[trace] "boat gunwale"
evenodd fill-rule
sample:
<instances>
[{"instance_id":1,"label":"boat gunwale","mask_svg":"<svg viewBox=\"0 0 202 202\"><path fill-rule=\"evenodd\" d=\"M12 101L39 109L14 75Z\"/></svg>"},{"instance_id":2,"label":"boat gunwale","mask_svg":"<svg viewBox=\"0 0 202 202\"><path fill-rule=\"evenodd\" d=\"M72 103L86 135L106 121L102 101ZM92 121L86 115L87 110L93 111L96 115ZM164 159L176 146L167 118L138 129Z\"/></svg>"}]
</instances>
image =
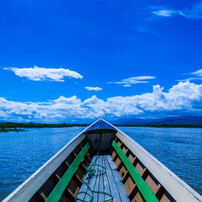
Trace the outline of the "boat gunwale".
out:
<instances>
[{"instance_id":1,"label":"boat gunwale","mask_svg":"<svg viewBox=\"0 0 202 202\"><path fill-rule=\"evenodd\" d=\"M168 192L176 201L181 201L185 202L192 201L202 201L202 198L200 194L199 194L185 182L181 179L168 168L152 155L145 149L135 141L122 131L120 129L106 121L101 118L94 122L93 124L100 120L105 122L115 129L117 131L116 135L131 151L144 165L159 182Z\"/></svg>"},{"instance_id":2,"label":"boat gunwale","mask_svg":"<svg viewBox=\"0 0 202 202\"><path fill-rule=\"evenodd\" d=\"M117 130L116 136L123 142L144 165L151 173L176 201L181 201L185 202L194 201L202 201L202 198L200 194L199 194L185 182L181 179L168 168L152 155L145 149L135 141L122 131L120 129L106 121L101 118L90 125L92 125L100 120L105 122L115 129L116 130ZM87 131L87 127L85 131ZM175 189L177 188L178 190Z\"/></svg>"},{"instance_id":3,"label":"boat gunwale","mask_svg":"<svg viewBox=\"0 0 202 202\"><path fill-rule=\"evenodd\" d=\"M47 180L58 167L68 156L75 148L77 146L81 143L81 141L85 139L86 135L85 137L84 131L80 133L75 137L71 140L60 150L44 164L39 168L25 181L18 187L5 198L2 202L11 201L20 201L25 200L27 201L31 199L31 198ZM29 192L28 190L24 189L29 189Z\"/></svg>"},{"instance_id":4,"label":"boat gunwale","mask_svg":"<svg viewBox=\"0 0 202 202\"><path fill-rule=\"evenodd\" d=\"M86 130L98 121L97 120L84 129L77 135L72 139L61 149L52 157L44 164L40 167L25 181L20 185L5 198L2 202L13 201L17 201L22 202L20 201L24 200L29 201L32 197L39 189L48 179L52 174L59 166L68 156L75 148L76 146L80 144L83 139L85 139L86 135L85 134ZM27 193L27 189L25 192L25 188L29 188L29 190ZM70 151L70 146L73 146L71 150ZM51 170L50 166L52 166Z\"/></svg>"},{"instance_id":5,"label":"boat gunwale","mask_svg":"<svg viewBox=\"0 0 202 202\"><path fill-rule=\"evenodd\" d=\"M182 202L191 201L202 201L202 197L192 188L185 182L181 179L168 168L153 156L146 150L126 134L124 132L117 128L118 131L116 135L134 154L144 165L159 182L168 192L176 201L184 201Z\"/></svg>"},{"instance_id":6,"label":"boat gunwale","mask_svg":"<svg viewBox=\"0 0 202 202\"><path fill-rule=\"evenodd\" d=\"M35 172L24 182L18 187L9 195L2 202L11 201L27 201L31 199L31 198L48 179L52 174L58 167L68 156L81 141L86 138L86 133L90 127L98 121L102 120L111 126L117 131L116 135L131 151L144 165L168 192L175 200L180 201L202 201L202 197L193 189L186 183L177 176L169 169L159 161L141 146L131 138L122 131L113 125L104 120L100 118L82 131L75 137L71 140L60 150L51 158Z\"/></svg>"}]
</instances>

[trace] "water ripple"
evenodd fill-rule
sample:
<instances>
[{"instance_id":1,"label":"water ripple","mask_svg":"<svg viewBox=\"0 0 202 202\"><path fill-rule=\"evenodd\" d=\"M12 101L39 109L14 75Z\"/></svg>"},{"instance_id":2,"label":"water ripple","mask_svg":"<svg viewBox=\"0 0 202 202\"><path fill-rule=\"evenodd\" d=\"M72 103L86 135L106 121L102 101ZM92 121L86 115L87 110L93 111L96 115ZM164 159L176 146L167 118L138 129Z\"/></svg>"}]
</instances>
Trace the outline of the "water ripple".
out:
<instances>
[{"instance_id":1,"label":"water ripple","mask_svg":"<svg viewBox=\"0 0 202 202\"><path fill-rule=\"evenodd\" d=\"M25 132L18 132L0 133L0 201L8 195L15 189L48 160L69 141L84 129L81 127L74 127L72 128L56 128L30 129ZM153 128L119 127L123 131L136 141L153 155L187 183L198 192L202 195L202 150L201 152L202 144L202 129L187 128L185 129L177 128L179 129L171 128Z\"/></svg>"}]
</instances>

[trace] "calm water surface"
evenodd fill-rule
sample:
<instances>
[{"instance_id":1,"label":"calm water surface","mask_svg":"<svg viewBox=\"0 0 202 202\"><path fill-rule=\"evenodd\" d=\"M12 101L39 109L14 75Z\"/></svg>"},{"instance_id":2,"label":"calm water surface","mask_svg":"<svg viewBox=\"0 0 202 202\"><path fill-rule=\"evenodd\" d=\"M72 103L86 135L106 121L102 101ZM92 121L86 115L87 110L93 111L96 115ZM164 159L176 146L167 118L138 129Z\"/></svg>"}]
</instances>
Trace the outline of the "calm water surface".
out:
<instances>
[{"instance_id":1,"label":"calm water surface","mask_svg":"<svg viewBox=\"0 0 202 202\"><path fill-rule=\"evenodd\" d=\"M73 127L71 128L56 128L30 129L24 132L16 132L0 133L0 201L3 199L16 188L49 159L69 141L85 128L81 127ZM124 132L137 142L187 183L198 192L202 194L202 136L202 129L186 128L156 128L118 127Z\"/></svg>"}]
</instances>

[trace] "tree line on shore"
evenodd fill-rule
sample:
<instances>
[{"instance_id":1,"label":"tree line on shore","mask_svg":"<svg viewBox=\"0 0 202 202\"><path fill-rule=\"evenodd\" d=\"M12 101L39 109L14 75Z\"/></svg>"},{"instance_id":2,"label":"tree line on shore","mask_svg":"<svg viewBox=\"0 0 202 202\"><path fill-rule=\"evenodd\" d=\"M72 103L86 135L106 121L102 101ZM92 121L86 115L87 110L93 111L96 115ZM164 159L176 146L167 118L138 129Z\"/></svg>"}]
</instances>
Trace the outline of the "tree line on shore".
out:
<instances>
[{"instance_id":1,"label":"tree line on shore","mask_svg":"<svg viewBox=\"0 0 202 202\"><path fill-rule=\"evenodd\" d=\"M166 124L154 124L138 125L129 125L126 124L122 125L115 125L118 126L133 127L152 127L167 128L202 128L202 125L198 125L186 124L178 124L174 125Z\"/></svg>"},{"instance_id":2,"label":"tree line on shore","mask_svg":"<svg viewBox=\"0 0 202 202\"><path fill-rule=\"evenodd\" d=\"M37 123L19 123L7 122L5 123L0 123L0 130L11 129L29 128L54 128L67 127L84 126L88 126L88 124L76 124L65 123L55 124ZM164 124L158 123L160 124L154 124L138 125L134 125L120 124L122 125L116 124L116 126L139 127L153 127L170 128L202 128L202 125L183 124L174 125Z\"/></svg>"},{"instance_id":3,"label":"tree line on shore","mask_svg":"<svg viewBox=\"0 0 202 202\"><path fill-rule=\"evenodd\" d=\"M66 124L67 123L56 124L36 123L18 123L8 122L6 123L0 123L0 127L1 129L10 128L50 128L65 127L83 126L87 126L87 124L68 124L70 123Z\"/></svg>"}]
</instances>

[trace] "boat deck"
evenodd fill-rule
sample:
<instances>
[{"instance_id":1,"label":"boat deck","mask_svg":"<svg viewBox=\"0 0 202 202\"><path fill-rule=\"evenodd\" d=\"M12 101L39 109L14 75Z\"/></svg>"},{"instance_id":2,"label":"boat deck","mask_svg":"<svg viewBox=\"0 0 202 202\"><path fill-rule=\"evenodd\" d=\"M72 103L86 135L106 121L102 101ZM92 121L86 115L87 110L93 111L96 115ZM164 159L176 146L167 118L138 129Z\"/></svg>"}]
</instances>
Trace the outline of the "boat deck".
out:
<instances>
[{"instance_id":1,"label":"boat deck","mask_svg":"<svg viewBox=\"0 0 202 202\"><path fill-rule=\"evenodd\" d=\"M94 192L93 195L93 202L98 201L104 201L111 198L110 197L109 195L102 193L104 192L109 194L113 196L113 201L123 201L125 202L130 201L127 196L124 186L120 180L119 174L117 170L116 171L116 166L112 159L110 155L99 155L96 162L92 167L97 173L102 172L103 172L103 168L96 165L101 165L106 169L106 173L102 175L96 175L91 178L89 182L89 184L90 188L94 191L98 191L99 193ZM81 186L80 192L86 192L84 193L80 193L78 197L83 200L88 201L90 198L88 194L85 193L90 193L90 191L87 187L85 183ZM92 162L93 163L96 157L93 157Z\"/></svg>"}]
</instances>

